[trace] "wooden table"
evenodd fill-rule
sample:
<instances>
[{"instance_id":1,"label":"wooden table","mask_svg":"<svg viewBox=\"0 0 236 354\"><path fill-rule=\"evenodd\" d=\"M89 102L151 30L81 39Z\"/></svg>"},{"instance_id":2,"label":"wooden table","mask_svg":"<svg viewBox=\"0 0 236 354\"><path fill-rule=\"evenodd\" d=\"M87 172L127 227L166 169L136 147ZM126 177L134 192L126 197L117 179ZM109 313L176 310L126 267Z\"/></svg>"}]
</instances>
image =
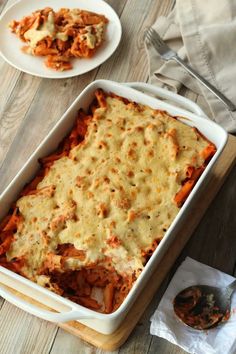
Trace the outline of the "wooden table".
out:
<instances>
[{"instance_id":1,"label":"wooden table","mask_svg":"<svg viewBox=\"0 0 236 354\"><path fill-rule=\"evenodd\" d=\"M118 49L108 61L98 68L84 75L70 79L57 80L41 79L16 70L0 59L0 75L1 79L0 98L0 107L1 111L0 122L0 194L17 172L67 108L86 85L95 79L102 78L121 82L128 81L148 81L147 59L143 43L143 33L145 28L153 23L158 16L169 14L174 4L174 0L109 0L108 2L120 16L123 29L122 40ZM195 259L233 275L236 275L236 219L235 215L236 207L236 169L235 167L211 205L166 279L157 293L128 340L116 353L158 353L163 354L184 353L184 351L162 339L149 335L150 323L150 317L156 308L171 278L179 264L187 255ZM96 349L52 324L27 314L0 298L0 353L4 354L17 353L70 353L103 353L103 350ZM15 1L0 0L0 12Z\"/></svg>"}]
</instances>

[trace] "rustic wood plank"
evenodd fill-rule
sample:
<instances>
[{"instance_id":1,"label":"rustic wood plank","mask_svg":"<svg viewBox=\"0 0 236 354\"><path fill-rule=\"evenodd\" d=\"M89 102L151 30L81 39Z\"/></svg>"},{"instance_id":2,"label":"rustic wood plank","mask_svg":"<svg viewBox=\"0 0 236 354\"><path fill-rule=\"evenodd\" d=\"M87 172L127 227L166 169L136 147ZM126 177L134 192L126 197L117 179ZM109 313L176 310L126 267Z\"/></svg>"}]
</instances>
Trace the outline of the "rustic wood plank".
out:
<instances>
[{"instance_id":1,"label":"rustic wood plank","mask_svg":"<svg viewBox=\"0 0 236 354\"><path fill-rule=\"evenodd\" d=\"M233 236L236 232L236 221L235 217L236 203L236 186L235 182L236 178L236 167L234 167L222 189L219 192L216 198L206 213L201 223L191 239L191 243L188 244L182 255L182 259L187 255L211 266L219 269L222 271L233 275L236 261L236 240Z\"/></svg>"},{"instance_id":2,"label":"rustic wood plank","mask_svg":"<svg viewBox=\"0 0 236 354\"><path fill-rule=\"evenodd\" d=\"M25 312L12 305L5 301L1 309L0 322L0 331L1 335L0 346L0 353L30 353L34 354L43 353L48 353L52 344L57 328L54 324L49 323L29 315Z\"/></svg>"},{"instance_id":3,"label":"rustic wood plank","mask_svg":"<svg viewBox=\"0 0 236 354\"><path fill-rule=\"evenodd\" d=\"M105 353L101 349L97 349L93 346L85 342L79 338L74 336L74 335L68 333L61 329L59 329L54 343L51 352L50 350L50 354L57 354L61 352L61 348L63 348L63 353L76 354L85 354L83 353L90 354L99 354ZM107 351L105 352L107 354L111 353L112 354L118 354L118 351L114 351L112 352Z\"/></svg>"},{"instance_id":4,"label":"rustic wood plank","mask_svg":"<svg viewBox=\"0 0 236 354\"><path fill-rule=\"evenodd\" d=\"M5 62L1 56L0 57L0 77L2 78L1 82L0 103L0 114L2 117L4 107L8 100L18 80L21 73L20 71L15 69ZM14 0L10 0L8 1L4 0L0 2L0 12L1 12L6 9L10 6L16 1ZM2 119L1 117L0 124L0 141L1 139L1 133ZM1 159L1 154L0 156L0 161Z\"/></svg>"},{"instance_id":5,"label":"rustic wood plank","mask_svg":"<svg viewBox=\"0 0 236 354\"><path fill-rule=\"evenodd\" d=\"M127 3L127 0L122 0L118 1L114 0L105 0L116 12L119 17L120 17Z\"/></svg>"},{"instance_id":6,"label":"rustic wood plank","mask_svg":"<svg viewBox=\"0 0 236 354\"><path fill-rule=\"evenodd\" d=\"M11 5L11 1L5 0L1 0L0 3L0 15L3 11L4 9L5 11L5 8L9 7ZM13 0L12 3L14 2ZM7 7L5 6L7 5ZM7 4L8 3L8 6Z\"/></svg>"},{"instance_id":7,"label":"rustic wood plank","mask_svg":"<svg viewBox=\"0 0 236 354\"><path fill-rule=\"evenodd\" d=\"M151 345L152 341L152 337L150 334L150 319L156 308L164 292L169 281L169 277L168 275L158 290L158 293L154 297L152 301L141 318L128 339L124 345L119 349L119 354L140 353L149 353L149 349ZM161 351L155 353L166 353Z\"/></svg>"},{"instance_id":8,"label":"rustic wood plank","mask_svg":"<svg viewBox=\"0 0 236 354\"><path fill-rule=\"evenodd\" d=\"M128 1L121 15L121 23L123 28L123 32L121 42L116 52L100 69L96 78L106 78L120 82L137 81L147 81L148 75L148 64L143 41L143 35L146 27L151 25L156 19L159 16L167 14L172 8L174 1L170 0L166 1L147 0L147 1L140 0Z\"/></svg>"},{"instance_id":9,"label":"rustic wood plank","mask_svg":"<svg viewBox=\"0 0 236 354\"><path fill-rule=\"evenodd\" d=\"M0 57L0 74L3 79L1 83L0 104L1 104L0 109L0 114L2 114L2 111L9 98L12 91L14 89L18 79L19 79L21 73L17 70L12 67L8 64Z\"/></svg>"},{"instance_id":10,"label":"rustic wood plank","mask_svg":"<svg viewBox=\"0 0 236 354\"><path fill-rule=\"evenodd\" d=\"M1 140L0 151L0 161L3 160L7 153L10 145L14 139L18 130L20 126L24 121L24 117L28 110L30 102L32 101L36 93L40 83L39 79L30 75L21 74L17 77L17 81L13 89L9 89L10 96L7 100L2 111L2 118L0 122L0 136Z\"/></svg>"}]
</instances>

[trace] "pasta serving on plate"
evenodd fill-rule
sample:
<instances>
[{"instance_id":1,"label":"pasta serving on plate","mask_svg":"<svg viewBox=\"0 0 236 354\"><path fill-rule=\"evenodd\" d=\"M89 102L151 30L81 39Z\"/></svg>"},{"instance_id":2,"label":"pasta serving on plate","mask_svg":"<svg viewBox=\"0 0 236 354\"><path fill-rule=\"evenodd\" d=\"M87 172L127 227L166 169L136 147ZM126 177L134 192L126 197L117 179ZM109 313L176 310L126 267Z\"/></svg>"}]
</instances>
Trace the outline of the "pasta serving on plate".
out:
<instances>
[{"instance_id":1,"label":"pasta serving on plate","mask_svg":"<svg viewBox=\"0 0 236 354\"><path fill-rule=\"evenodd\" d=\"M38 10L18 21L14 20L9 24L10 30L18 36L25 44L22 49L26 54L30 54L34 56L46 56L45 63L47 67L59 71L69 70L72 69L71 58L91 58L104 41L106 26L109 20L103 15L79 9L74 9L62 8L57 12L48 7L41 10Z\"/></svg>"}]
</instances>

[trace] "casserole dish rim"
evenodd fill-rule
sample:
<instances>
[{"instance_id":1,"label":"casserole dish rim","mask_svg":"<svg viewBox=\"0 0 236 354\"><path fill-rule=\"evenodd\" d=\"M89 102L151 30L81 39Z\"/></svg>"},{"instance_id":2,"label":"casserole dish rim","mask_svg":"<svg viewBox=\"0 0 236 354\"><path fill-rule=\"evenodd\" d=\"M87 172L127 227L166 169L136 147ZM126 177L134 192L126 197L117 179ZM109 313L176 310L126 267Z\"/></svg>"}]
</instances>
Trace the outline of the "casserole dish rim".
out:
<instances>
[{"instance_id":1,"label":"casserole dish rim","mask_svg":"<svg viewBox=\"0 0 236 354\"><path fill-rule=\"evenodd\" d=\"M45 294L51 293L55 296L55 300L60 298L61 302L65 302L66 305L76 308L90 315L89 318L95 318L101 320L115 319L125 314L137 297L140 291L144 288L149 277L152 273L154 268L170 244L174 236L171 237L177 229L181 221L182 216L185 216L186 211L200 187L201 187L212 167L220 155L227 141L227 134L222 127L211 121L208 121L198 115L172 105L163 102L156 98L151 97L126 85L112 81L106 80L96 80L88 85L72 103L66 111L35 150L12 181L0 196L0 202L7 193L11 193L11 189L21 176L24 171L30 168L30 162L35 159L38 159L40 153L45 144L49 144L52 139L53 135L67 119L71 121L75 121L75 116L70 118L69 116L75 109L78 110L82 105L81 101L90 94L98 88L108 91L109 86L111 91L121 90L127 92L134 96L141 97L140 100L145 100L156 103L158 107L162 106L172 115L171 110L181 114L183 120L187 121L192 119L200 122L200 124L207 124L218 129L215 130L221 131L222 136L215 154L200 177L183 206L180 209L177 215L172 222L160 243L149 260L127 296L119 308L112 313L108 314L100 313L77 304L72 301L54 293L37 284L32 281L9 270L6 271L13 274L15 279L25 280L31 284L36 286L37 289L44 289ZM144 103L149 106L151 103ZM177 95L172 93L173 97ZM61 142L58 139L57 143Z\"/></svg>"}]
</instances>

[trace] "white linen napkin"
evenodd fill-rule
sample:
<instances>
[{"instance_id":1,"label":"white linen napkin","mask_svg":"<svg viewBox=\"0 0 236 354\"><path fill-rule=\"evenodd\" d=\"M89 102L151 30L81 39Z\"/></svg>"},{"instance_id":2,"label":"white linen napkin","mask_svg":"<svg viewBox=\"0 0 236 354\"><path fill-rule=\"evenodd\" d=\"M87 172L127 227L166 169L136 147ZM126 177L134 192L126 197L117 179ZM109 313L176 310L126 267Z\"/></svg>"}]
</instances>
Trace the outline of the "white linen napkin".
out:
<instances>
[{"instance_id":1,"label":"white linen napkin","mask_svg":"<svg viewBox=\"0 0 236 354\"><path fill-rule=\"evenodd\" d=\"M156 335L162 337L184 349L186 352L194 354L236 354L236 292L232 294L231 313L229 320L219 326L206 331L201 331L193 329L185 325L175 316L173 308L173 300L178 292L189 286L198 284L209 285L220 287L226 286L236 279L227 274L196 261L187 257L177 270L168 287L157 309L151 318L151 326L150 331L152 335Z\"/></svg>"},{"instance_id":2,"label":"white linen napkin","mask_svg":"<svg viewBox=\"0 0 236 354\"><path fill-rule=\"evenodd\" d=\"M228 0L217 1L213 0L176 0L176 4L173 10L168 17L159 17L153 27L172 49L176 51L180 57L190 64L194 69L212 84L229 99L236 104L236 91L234 86L236 82L236 67L235 63L236 57L236 1ZM150 83L158 85L178 92L183 85L192 91L200 95L198 102L204 110L210 112L210 118L220 124L229 132L236 132L236 112L230 112L214 95L195 79L190 75L178 64L171 60L167 62L163 61L160 56L151 45L147 45L146 48L148 53L150 74L149 79ZM210 107L205 107L207 102Z\"/></svg>"}]
</instances>

